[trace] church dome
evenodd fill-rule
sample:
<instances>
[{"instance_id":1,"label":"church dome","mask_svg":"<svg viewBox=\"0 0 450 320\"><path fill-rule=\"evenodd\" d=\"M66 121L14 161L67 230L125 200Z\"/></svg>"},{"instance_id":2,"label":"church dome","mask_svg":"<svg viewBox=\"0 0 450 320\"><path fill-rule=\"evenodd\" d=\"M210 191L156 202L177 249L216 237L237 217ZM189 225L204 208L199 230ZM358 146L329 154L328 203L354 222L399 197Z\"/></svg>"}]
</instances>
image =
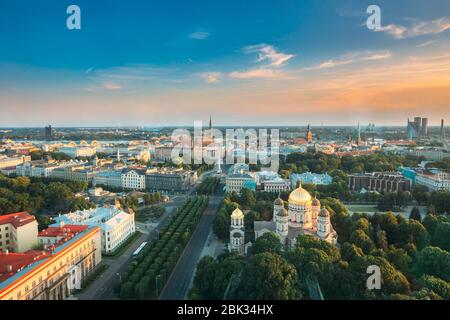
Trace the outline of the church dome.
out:
<instances>
[{"instance_id":1,"label":"church dome","mask_svg":"<svg viewBox=\"0 0 450 320\"><path fill-rule=\"evenodd\" d=\"M244 217L244 215L242 211L238 208L237 208L232 212L231 217L233 219L240 219Z\"/></svg>"},{"instance_id":2,"label":"church dome","mask_svg":"<svg viewBox=\"0 0 450 320\"><path fill-rule=\"evenodd\" d=\"M284 201L280 198L279 197L274 201L274 205L284 205Z\"/></svg>"},{"instance_id":3,"label":"church dome","mask_svg":"<svg viewBox=\"0 0 450 320\"><path fill-rule=\"evenodd\" d=\"M293 204L302 205L306 204L311 201L311 195L304 189L301 186L299 187L290 193L289 200L289 204Z\"/></svg>"},{"instance_id":4,"label":"church dome","mask_svg":"<svg viewBox=\"0 0 450 320\"><path fill-rule=\"evenodd\" d=\"M287 217L288 215L288 211L284 208L282 208L282 209L278 211L277 216L283 217Z\"/></svg>"},{"instance_id":5,"label":"church dome","mask_svg":"<svg viewBox=\"0 0 450 320\"><path fill-rule=\"evenodd\" d=\"M314 197L312 201L312 206L319 206L320 208L320 204L321 205L319 200L318 199Z\"/></svg>"},{"instance_id":6,"label":"church dome","mask_svg":"<svg viewBox=\"0 0 450 320\"><path fill-rule=\"evenodd\" d=\"M330 215L327 209L323 208L319 213L319 216L322 217L329 217Z\"/></svg>"}]
</instances>

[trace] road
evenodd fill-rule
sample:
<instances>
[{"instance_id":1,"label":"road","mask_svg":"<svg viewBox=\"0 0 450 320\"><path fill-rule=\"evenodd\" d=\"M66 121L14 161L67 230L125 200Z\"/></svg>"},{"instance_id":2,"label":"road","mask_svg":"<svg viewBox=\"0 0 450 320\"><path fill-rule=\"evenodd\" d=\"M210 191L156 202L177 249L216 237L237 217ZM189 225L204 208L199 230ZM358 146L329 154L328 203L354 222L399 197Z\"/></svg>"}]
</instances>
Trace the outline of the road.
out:
<instances>
[{"instance_id":1,"label":"road","mask_svg":"<svg viewBox=\"0 0 450 320\"><path fill-rule=\"evenodd\" d=\"M113 289L113 285L119 274L125 270L132 259L132 254L142 243L146 241L148 242L158 237L159 230L167 223L169 218L177 211L175 207L169 212L162 217L160 222L157 227L148 234L142 234L140 238L127 248L128 249L118 257L112 258L103 257L101 262L110 265L103 274L84 291L76 296L79 300L107 300L114 299L115 297ZM183 203L180 198L179 204Z\"/></svg>"},{"instance_id":2,"label":"road","mask_svg":"<svg viewBox=\"0 0 450 320\"><path fill-rule=\"evenodd\" d=\"M198 224L196 229L193 234L177 264L161 293L160 298L162 300L182 300L186 298L197 264L209 235L212 225L214 217L223 197L219 196L212 196L207 209Z\"/></svg>"},{"instance_id":3,"label":"road","mask_svg":"<svg viewBox=\"0 0 450 320\"><path fill-rule=\"evenodd\" d=\"M192 195L195 190L195 185L187 194L172 197L172 202L161 205L167 208L168 213L164 215L156 228L149 233L145 233L131 245L118 257L111 258L103 257L102 262L109 266L99 278L95 281L85 290L76 296L77 299L84 300L108 300L116 298L113 288L114 283L120 273L124 272L132 259L132 254L142 243L146 241L148 242L158 237L158 232L167 222L169 218L175 213L177 208L183 204L187 197ZM212 175L213 171L203 173L198 180L197 184L201 182L206 176ZM209 204L208 211L214 201L214 197L212 197ZM210 218L209 229L210 229L212 222L212 218Z\"/></svg>"}]
</instances>

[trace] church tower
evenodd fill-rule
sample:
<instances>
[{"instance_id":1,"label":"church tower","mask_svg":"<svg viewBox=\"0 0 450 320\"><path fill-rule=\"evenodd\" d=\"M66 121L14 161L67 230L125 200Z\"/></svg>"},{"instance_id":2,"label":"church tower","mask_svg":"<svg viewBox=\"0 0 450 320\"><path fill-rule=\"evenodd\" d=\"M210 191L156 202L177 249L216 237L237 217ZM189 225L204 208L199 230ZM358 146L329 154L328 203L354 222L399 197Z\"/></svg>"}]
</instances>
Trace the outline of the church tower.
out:
<instances>
[{"instance_id":1,"label":"church tower","mask_svg":"<svg viewBox=\"0 0 450 320\"><path fill-rule=\"evenodd\" d=\"M326 238L330 232L331 228L330 215L327 209L323 208L319 213L318 217L317 228L317 235L322 238Z\"/></svg>"},{"instance_id":2,"label":"church tower","mask_svg":"<svg viewBox=\"0 0 450 320\"><path fill-rule=\"evenodd\" d=\"M275 223L276 221L276 217L279 211L283 209L284 207L284 202L279 196L274 202L273 218L272 219Z\"/></svg>"},{"instance_id":3,"label":"church tower","mask_svg":"<svg viewBox=\"0 0 450 320\"><path fill-rule=\"evenodd\" d=\"M315 225L317 221L318 215L320 211L320 207L321 205L319 200L315 197L314 197L312 201L311 207L312 215L312 221L313 225Z\"/></svg>"},{"instance_id":4,"label":"church tower","mask_svg":"<svg viewBox=\"0 0 450 320\"><path fill-rule=\"evenodd\" d=\"M282 209L277 212L276 219L276 232L280 238L283 245L286 243L286 238L288 237L289 229L289 215L286 209L283 207Z\"/></svg>"},{"instance_id":5,"label":"church tower","mask_svg":"<svg viewBox=\"0 0 450 320\"><path fill-rule=\"evenodd\" d=\"M312 131L309 124L308 125L307 130L307 134L306 139L308 144L311 144L312 142L313 136Z\"/></svg>"},{"instance_id":6,"label":"church tower","mask_svg":"<svg viewBox=\"0 0 450 320\"><path fill-rule=\"evenodd\" d=\"M229 251L231 252L233 251L243 255L244 252L244 236L245 232L244 223L244 215L242 211L237 207L231 214L230 237Z\"/></svg>"}]
</instances>

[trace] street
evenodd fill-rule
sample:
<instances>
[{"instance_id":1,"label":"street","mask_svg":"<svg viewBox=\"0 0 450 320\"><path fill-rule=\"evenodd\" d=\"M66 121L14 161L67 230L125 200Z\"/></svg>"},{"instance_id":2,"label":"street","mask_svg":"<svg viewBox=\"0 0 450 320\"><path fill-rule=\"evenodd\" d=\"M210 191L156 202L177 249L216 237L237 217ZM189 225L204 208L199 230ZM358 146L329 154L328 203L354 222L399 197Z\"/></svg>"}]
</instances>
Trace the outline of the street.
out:
<instances>
[{"instance_id":1,"label":"street","mask_svg":"<svg viewBox=\"0 0 450 320\"><path fill-rule=\"evenodd\" d=\"M219 196L212 196L210 199L209 205L199 222L197 227L192 236L177 264L161 293L160 298L162 300L181 300L185 299L192 280L193 279L195 270L203 249L210 233L214 217L223 197Z\"/></svg>"}]
</instances>

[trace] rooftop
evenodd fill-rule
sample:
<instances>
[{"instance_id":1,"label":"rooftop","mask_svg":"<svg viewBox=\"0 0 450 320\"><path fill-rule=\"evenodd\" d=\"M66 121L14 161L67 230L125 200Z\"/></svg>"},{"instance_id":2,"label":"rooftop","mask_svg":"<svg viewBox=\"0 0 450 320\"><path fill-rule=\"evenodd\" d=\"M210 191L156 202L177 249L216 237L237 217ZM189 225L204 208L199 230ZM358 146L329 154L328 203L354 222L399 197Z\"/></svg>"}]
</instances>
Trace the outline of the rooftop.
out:
<instances>
[{"instance_id":1,"label":"rooftop","mask_svg":"<svg viewBox=\"0 0 450 320\"><path fill-rule=\"evenodd\" d=\"M5 224L11 224L16 228L23 226L27 224L36 220L34 216L26 212L19 212L17 213L13 213L5 215L0 216L0 225Z\"/></svg>"}]
</instances>

